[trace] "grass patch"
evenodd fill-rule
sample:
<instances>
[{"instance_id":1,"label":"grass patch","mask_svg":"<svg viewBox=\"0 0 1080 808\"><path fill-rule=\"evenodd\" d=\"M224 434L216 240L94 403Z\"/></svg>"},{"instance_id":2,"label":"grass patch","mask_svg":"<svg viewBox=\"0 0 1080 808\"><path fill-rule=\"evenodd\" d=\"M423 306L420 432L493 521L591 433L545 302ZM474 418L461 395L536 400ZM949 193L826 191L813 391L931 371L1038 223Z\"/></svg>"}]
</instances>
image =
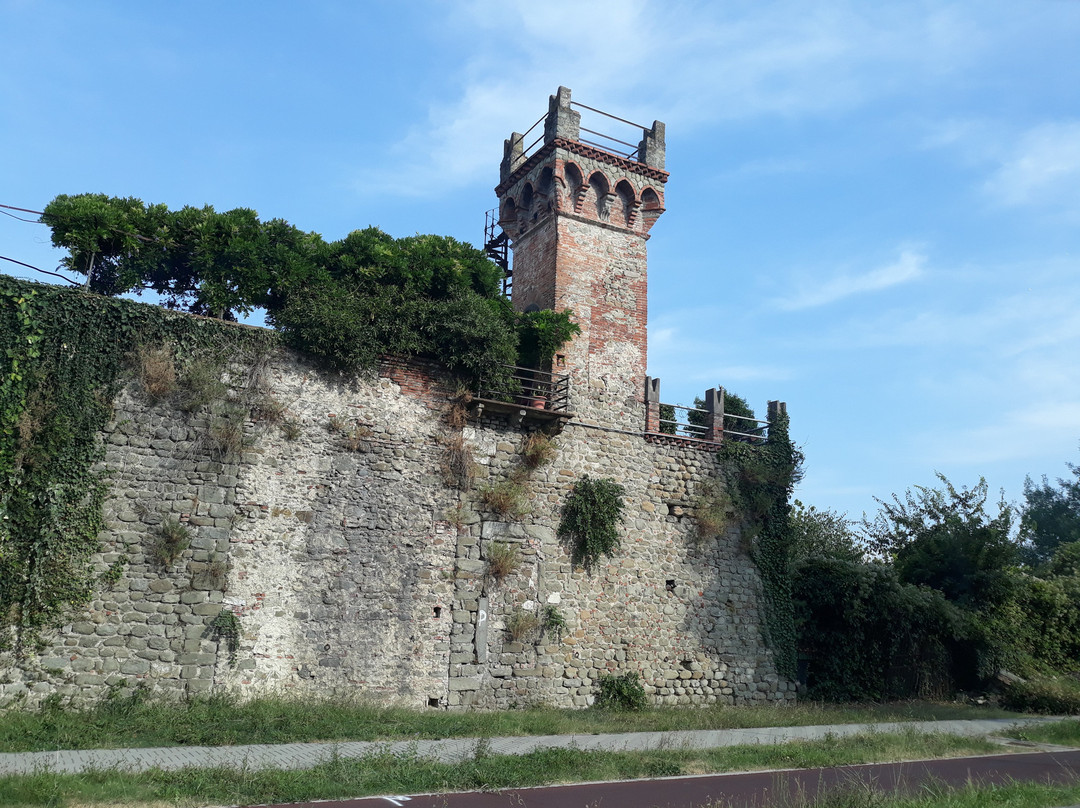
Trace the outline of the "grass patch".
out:
<instances>
[{"instance_id":1,"label":"grass patch","mask_svg":"<svg viewBox=\"0 0 1080 808\"><path fill-rule=\"evenodd\" d=\"M378 706L360 700L261 698L241 704L226 696L195 698L177 703L147 699L144 692L136 689L130 696L118 695L95 707L81 710L53 707L32 711L9 710L0 714L0 752L194 745L266 744L317 741L384 740L713 729L855 723L859 722L1020 717L1002 710L925 702L859 706L807 702L789 706L672 708L656 707L637 712L541 708L500 712L424 711Z\"/></svg>"},{"instance_id":2,"label":"grass patch","mask_svg":"<svg viewBox=\"0 0 1080 808\"><path fill-rule=\"evenodd\" d=\"M1013 736L1022 740L1066 746L1080 747L1080 719L1070 719L1062 721L1038 726L1027 727L1012 734Z\"/></svg>"},{"instance_id":3,"label":"grass patch","mask_svg":"<svg viewBox=\"0 0 1080 808\"><path fill-rule=\"evenodd\" d=\"M357 759L335 759L312 769L295 771L232 769L191 769L174 772L155 770L138 774L104 770L77 775L47 774L0 778L0 790L14 806L59 806L97 802L166 802L170 804L242 804L303 801L383 794L510 788L565 782L582 782L780 767L808 767L980 753L1000 749L987 741L942 735L912 733L874 734L771 746L748 746L711 750L670 749L647 752L601 752L572 749L547 749L520 756L487 755L485 743L478 741L476 754L464 762L445 764L422 758L413 753L380 753Z\"/></svg>"}]
</instances>

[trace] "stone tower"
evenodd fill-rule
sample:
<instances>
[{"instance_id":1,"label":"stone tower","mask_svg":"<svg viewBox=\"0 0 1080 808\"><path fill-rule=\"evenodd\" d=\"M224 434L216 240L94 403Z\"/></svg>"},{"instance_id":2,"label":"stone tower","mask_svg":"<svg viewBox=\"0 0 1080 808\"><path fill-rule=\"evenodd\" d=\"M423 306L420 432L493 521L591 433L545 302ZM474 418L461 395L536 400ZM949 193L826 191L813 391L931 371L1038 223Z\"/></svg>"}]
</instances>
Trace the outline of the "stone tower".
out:
<instances>
[{"instance_id":1,"label":"stone tower","mask_svg":"<svg viewBox=\"0 0 1080 808\"><path fill-rule=\"evenodd\" d=\"M665 159L664 124L657 121L643 133L638 149L626 157L581 140L580 113L572 107L570 90L562 86L550 99L541 145L532 152L523 135L515 133L505 142L499 187L499 224L509 237L513 253L513 304L518 311L571 308L582 333L554 359L554 371L570 373L571 386L570 409L595 424L641 428L647 355L647 241L651 227L664 209Z\"/></svg>"}]
</instances>

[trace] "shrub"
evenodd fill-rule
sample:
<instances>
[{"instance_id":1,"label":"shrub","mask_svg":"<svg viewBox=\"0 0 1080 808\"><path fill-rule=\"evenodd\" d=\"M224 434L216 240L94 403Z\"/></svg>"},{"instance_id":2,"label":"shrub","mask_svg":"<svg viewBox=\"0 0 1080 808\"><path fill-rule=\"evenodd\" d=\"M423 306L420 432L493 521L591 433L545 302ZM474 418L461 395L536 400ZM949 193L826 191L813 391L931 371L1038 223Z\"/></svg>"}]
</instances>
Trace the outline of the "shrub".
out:
<instances>
[{"instance_id":1,"label":"shrub","mask_svg":"<svg viewBox=\"0 0 1080 808\"><path fill-rule=\"evenodd\" d=\"M510 638L516 642L523 640L535 632L540 626L541 622L539 617L533 612L518 608L506 619L506 631Z\"/></svg>"},{"instance_id":2,"label":"shrub","mask_svg":"<svg viewBox=\"0 0 1080 808\"><path fill-rule=\"evenodd\" d=\"M637 711L646 709L648 705L648 699L643 686L636 672L630 671L618 676L611 674L602 675L597 681L597 690L594 706L600 709Z\"/></svg>"},{"instance_id":3,"label":"shrub","mask_svg":"<svg viewBox=\"0 0 1080 808\"><path fill-rule=\"evenodd\" d=\"M159 566L166 567L176 561L190 545L191 539L191 531L174 518L169 517L165 520L158 529L159 537L152 550L152 554L155 561Z\"/></svg>"},{"instance_id":4,"label":"shrub","mask_svg":"<svg viewBox=\"0 0 1080 808\"><path fill-rule=\"evenodd\" d=\"M1002 695L1001 705L1008 709L1025 712L1066 715L1080 715L1080 683L1064 677L1034 679L1012 683L1006 686Z\"/></svg>"},{"instance_id":5,"label":"shrub","mask_svg":"<svg viewBox=\"0 0 1080 808\"><path fill-rule=\"evenodd\" d=\"M557 535L570 543L572 559L589 567L595 564L601 555L613 556L620 542L616 526L621 517L625 488L609 479L590 479L586 474L574 487L564 506Z\"/></svg>"},{"instance_id":6,"label":"shrub","mask_svg":"<svg viewBox=\"0 0 1080 808\"><path fill-rule=\"evenodd\" d=\"M493 541L488 544L486 555L486 568L487 576L497 584L501 584L504 579L517 571L520 565L520 552L516 545L503 542Z\"/></svg>"}]
</instances>

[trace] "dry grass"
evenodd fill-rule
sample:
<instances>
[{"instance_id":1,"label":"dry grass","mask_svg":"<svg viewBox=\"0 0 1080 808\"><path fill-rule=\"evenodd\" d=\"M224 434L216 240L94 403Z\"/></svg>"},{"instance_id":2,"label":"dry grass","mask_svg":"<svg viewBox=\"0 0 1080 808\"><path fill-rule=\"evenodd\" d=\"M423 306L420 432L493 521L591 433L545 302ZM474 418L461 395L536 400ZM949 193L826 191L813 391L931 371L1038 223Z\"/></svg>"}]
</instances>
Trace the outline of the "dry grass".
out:
<instances>
[{"instance_id":1,"label":"dry grass","mask_svg":"<svg viewBox=\"0 0 1080 808\"><path fill-rule=\"evenodd\" d=\"M486 574L496 585L501 584L506 577L513 574L519 569L521 561L519 548L514 544L496 541L491 541L488 545L486 551Z\"/></svg>"},{"instance_id":2,"label":"dry grass","mask_svg":"<svg viewBox=\"0 0 1080 808\"><path fill-rule=\"evenodd\" d=\"M553 460L557 452L557 448L554 440L542 431L534 431L527 436L523 443L521 455L523 463L530 469L534 469Z\"/></svg>"},{"instance_id":3,"label":"dry grass","mask_svg":"<svg viewBox=\"0 0 1080 808\"><path fill-rule=\"evenodd\" d=\"M534 612L517 609L506 619L505 629L511 640L518 642L535 633L541 625L541 620Z\"/></svg>"},{"instance_id":4,"label":"dry grass","mask_svg":"<svg viewBox=\"0 0 1080 808\"><path fill-rule=\"evenodd\" d=\"M526 513L524 486L516 480L509 480L482 487L479 492L481 502L489 511L502 516L517 518Z\"/></svg>"},{"instance_id":5,"label":"dry grass","mask_svg":"<svg viewBox=\"0 0 1080 808\"><path fill-rule=\"evenodd\" d=\"M152 402L164 400L173 394L177 389L177 374L172 350L166 346L138 346L134 358L137 377L143 393Z\"/></svg>"},{"instance_id":6,"label":"dry grass","mask_svg":"<svg viewBox=\"0 0 1080 808\"><path fill-rule=\"evenodd\" d=\"M463 491L469 489L475 476L476 470L472 445L463 439L462 434L458 433L445 440L445 449L440 468L444 481L447 486Z\"/></svg>"}]
</instances>

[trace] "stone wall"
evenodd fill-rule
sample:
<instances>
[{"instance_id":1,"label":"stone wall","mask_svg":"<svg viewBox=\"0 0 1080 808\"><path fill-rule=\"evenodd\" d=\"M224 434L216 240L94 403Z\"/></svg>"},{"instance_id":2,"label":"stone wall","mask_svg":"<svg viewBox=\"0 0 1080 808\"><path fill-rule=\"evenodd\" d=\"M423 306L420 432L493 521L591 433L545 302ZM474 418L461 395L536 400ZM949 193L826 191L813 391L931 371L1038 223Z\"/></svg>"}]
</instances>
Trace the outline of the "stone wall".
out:
<instances>
[{"instance_id":1,"label":"stone wall","mask_svg":"<svg viewBox=\"0 0 1080 808\"><path fill-rule=\"evenodd\" d=\"M449 386L437 383L431 367L386 364L376 377L356 378L325 374L295 355L281 351L255 380L284 406L284 421L246 420L243 450L227 455L215 441L213 415L185 413L170 403L149 404L130 386L116 400L115 416L103 436L112 483L99 568L127 555L126 573L25 662L3 657L0 698L37 700L51 693L95 700L112 686L147 683L154 691L323 694L374 694L412 706L588 705L600 674L637 671L656 700L665 703L737 703L794 698L794 685L779 677L759 629L760 582L735 528L696 548L692 510L697 485L717 472L713 451L571 420L557 437L555 459L526 475L527 513L515 518L484 511L478 491L522 469L521 449L531 422L516 429L493 415L451 427ZM585 475L616 478L626 489L621 551L589 572L571 565L568 549L556 537L560 509L574 483ZM534 613L555 605L569 626L563 635L538 631L512 642L504 628L515 610ZM446 485L442 467L455 436L474 454L476 473L471 492ZM178 559L162 567L152 556L167 518L187 525L193 541ZM522 566L499 585L485 577L485 558L494 540L518 546ZM242 638L234 661L211 624L224 608L238 615Z\"/></svg>"}]
</instances>

